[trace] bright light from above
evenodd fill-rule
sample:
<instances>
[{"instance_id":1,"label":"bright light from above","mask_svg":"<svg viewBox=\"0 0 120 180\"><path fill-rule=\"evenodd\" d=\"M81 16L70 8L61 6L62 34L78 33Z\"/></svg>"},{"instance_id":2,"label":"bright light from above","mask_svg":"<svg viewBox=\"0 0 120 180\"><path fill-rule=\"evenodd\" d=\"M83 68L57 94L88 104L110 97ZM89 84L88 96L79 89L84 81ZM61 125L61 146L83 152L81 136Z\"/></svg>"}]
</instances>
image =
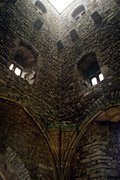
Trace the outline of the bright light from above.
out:
<instances>
[{"instance_id":1,"label":"bright light from above","mask_svg":"<svg viewBox=\"0 0 120 180\"><path fill-rule=\"evenodd\" d=\"M100 81L104 80L104 77L102 73L99 75L99 77Z\"/></svg>"},{"instance_id":2,"label":"bright light from above","mask_svg":"<svg viewBox=\"0 0 120 180\"><path fill-rule=\"evenodd\" d=\"M91 82L92 80L92 85L96 85L97 83L97 79L95 78L96 77L92 78Z\"/></svg>"},{"instance_id":3,"label":"bright light from above","mask_svg":"<svg viewBox=\"0 0 120 180\"><path fill-rule=\"evenodd\" d=\"M20 76L21 72L21 69L17 68L15 70L15 74L18 76Z\"/></svg>"},{"instance_id":4,"label":"bright light from above","mask_svg":"<svg viewBox=\"0 0 120 180\"><path fill-rule=\"evenodd\" d=\"M61 13L67 6L71 4L74 0L49 0L50 3L56 8L59 13Z\"/></svg>"}]
</instances>

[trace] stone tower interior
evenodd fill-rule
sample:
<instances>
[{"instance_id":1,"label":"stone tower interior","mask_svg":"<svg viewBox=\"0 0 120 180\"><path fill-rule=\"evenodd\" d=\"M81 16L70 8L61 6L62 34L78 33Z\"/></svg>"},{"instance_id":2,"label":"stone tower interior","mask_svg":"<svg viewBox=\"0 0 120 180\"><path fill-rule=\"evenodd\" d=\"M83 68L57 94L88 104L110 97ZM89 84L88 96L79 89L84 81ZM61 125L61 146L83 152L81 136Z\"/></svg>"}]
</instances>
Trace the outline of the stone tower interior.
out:
<instances>
[{"instance_id":1,"label":"stone tower interior","mask_svg":"<svg viewBox=\"0 0 120 180\"><path fill-rule=\"evenodd\" d=\"M64 10L60 13L56 10L48 0L0 0L0 180L120 180L120 85L119 81L120 77L120 0L75 0Z\"/></svg>"}]
</instances>

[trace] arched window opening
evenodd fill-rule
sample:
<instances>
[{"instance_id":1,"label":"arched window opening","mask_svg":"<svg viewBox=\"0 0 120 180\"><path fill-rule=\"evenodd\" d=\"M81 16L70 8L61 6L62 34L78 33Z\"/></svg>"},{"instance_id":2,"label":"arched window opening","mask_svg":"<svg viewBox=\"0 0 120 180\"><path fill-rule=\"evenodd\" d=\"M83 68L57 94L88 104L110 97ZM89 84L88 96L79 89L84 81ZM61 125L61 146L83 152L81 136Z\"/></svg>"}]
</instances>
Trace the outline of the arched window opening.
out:
<instances>
[{"instance_id":1,"label":"arched window opening","mask_svg":"<svg viewBox=\"0 0 120 180\"><path fill-rule=\"evenodd\" d=\"M47 12L46 8L42 2L38 0L35 2L36 11L37 10L41 15Z\"/></svg>"},{"instance_id":2,"label":"arched window opening","mask_svg":"<svg viewBox=\"0 0 120 180\"><path fill-rule=\"evenodd\" d=\"M81 5L76 8L75 9L72 13L72 17L76 19L76 20L80 18L79 17L85 14L85 7L82 5Z\"/></svg>"},{"instance_id":3,"label":"arched window opening","mask_svg":"<svg viewBox=\"0 0 120 180\"><path fill-rule=\"evenodd\" d=\"M78 68L83 79L88 82L92 85L95 85L99 83L99 82L104 80L104 78L103 74L102 74L98 63L97 60L95 53L91 53L89 54L88 54L84 56L83 57L78 63Z\"/></svg>"},{"instance_id":4,"label":"arched window opening","mask_svg":"<svg viewBox=\"0 0 120 180\"><path fill-rule=\"evenodd\" d=\"M28 48L22 45L20 45L17 49L14 59L9 66L9 70L13 71L17 76L19 76L24 79L28 81L30 83L28 84L33 84L35 80L35 73L36 75L34 68L33 68L36 62L35 57L35 56L32 51Z\"/></svg>"}]
</instances>

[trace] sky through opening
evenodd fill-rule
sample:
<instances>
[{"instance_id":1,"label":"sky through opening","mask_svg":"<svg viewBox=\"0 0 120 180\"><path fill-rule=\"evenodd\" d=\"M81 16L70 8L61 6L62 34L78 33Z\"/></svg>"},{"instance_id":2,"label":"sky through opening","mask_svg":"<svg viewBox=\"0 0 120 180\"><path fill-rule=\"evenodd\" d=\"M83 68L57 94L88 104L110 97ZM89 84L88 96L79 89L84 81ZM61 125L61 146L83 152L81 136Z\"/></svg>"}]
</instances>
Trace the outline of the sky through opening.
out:
<instances>
[{"instance_id":1,"label":"sky through opening","mask_svg":"<svg viewBox=\"0 0 120 180\"><path fill-rule=\"evenodd\" d=\"M50 3L56 8L59 13L61 13L67 6L71 4L74 0L49 0Z\"/></svg>"}]
</instances>

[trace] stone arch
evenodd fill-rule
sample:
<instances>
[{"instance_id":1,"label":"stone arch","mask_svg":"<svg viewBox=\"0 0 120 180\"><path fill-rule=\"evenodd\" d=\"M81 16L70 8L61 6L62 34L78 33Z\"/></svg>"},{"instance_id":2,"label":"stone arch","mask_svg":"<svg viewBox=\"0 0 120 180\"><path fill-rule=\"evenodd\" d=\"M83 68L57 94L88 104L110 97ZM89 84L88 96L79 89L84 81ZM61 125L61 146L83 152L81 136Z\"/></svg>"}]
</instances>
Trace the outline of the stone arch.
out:
<instances>
[{"instance_id":1,"label":"stone arch","mask_svg":"<svg viewBox=\"0 0 120 180\"><path fill-rule=\"evenodd\" d=\"M111 122L112 120L111 116L113 115L113 121L116 120L116 121L118 120L116 116L118 113L120 118L120 93L119 89L118 91L116 90L115 92L111 92L111 94L106 97L103 95L95 101L95 103L91 106L89 110L85 110L87 111L86 116L83 121L80 125L78 129L78 132L74 134L72 140L71 138L71 143L69 144L68 149L66 152L65 157L65 164L64 179L66 179L66 177L69 177L69 170L72 157L73 157L74 151L76 148L81 139L87 130L91 122L92 122L97 118L99 117L100 119L98 120L101 120L102 117L100 116L105 116L104 112L108 110L111 110L109 111L113 112L114 108L119 108L117 109L119 110L115 111L115 115L114 113L110 115L109 120L111 117ZM120 122L120 119L119 120Z\"/></svg>"},{"instance_id":2,"label":"stone arch","mask_svg":"<svg viewBox=\"0 0 120 180\"><path fill-rule=\"evenodd\" d=\"M39 54L38 50L32 45L31 44L30 42L24 39L20 38L16 38L14 41L14 44L15 46L11 54L12 57L11 57L13 60L18 52L20 55L20 51L22 51L21 54L22 52L21 56L23 56L23 60L27 61L23 63L26 63L23 65L27 68L29 68L31 65L32 62L34 66L35 65L37 64L37 61ZM25 54L27 50L27 52L29 53Z\"/></svg>"},{"instance_id":3,"label":"stone arch","mask_svg":"<svg viewBox=\"0 0 120 180\"><path fill-rule=\"evenodd\" d=\"M54 167L56 173L56 177L57 177L61 176L59 175L60 171L59 173L59 168L56 166L59 164L59 160L55 145L54 144L52 141L52 140L49 134L46 129L46 127L44 123L44 122L37 117L35 113L29 106L29 105L24 102L20 102L20 101L18 102L17 100L13 99L10 98L10 95L7 95L7 97L3 96L4 95L0 94L0 101L2 98L2 100L12 103L16 104L16 106L21 106L22 109L31 117L33 121L36 125L42 134L46 143L47 143L48 148L51 155ZM5 146L4 149L5 151ZM9 96L9 99L8 97ZM41 168L41 165L40 166ZM39 169L39 166L38 167Z\"/></svg>"},{"instance_id":4,"label":"stone arch","mask_svg":"<svg viewBox=\"0 0 120 180\"><path fill-rule=\"evenodd\" d=\"M14 43L15 47L9 51L12 51L10 52L11 56L11 60L8 64L8 68L12 71L17 75L24 79L30 84L37 84L39 64L38 62L39 60L39 53L37 49L33 46L32 47L31 43L26 40L18 38L17 37L14 41ZM18 75L16 72L16 69L20 70L19 71Z\"/></svg>"}]
</instances>

